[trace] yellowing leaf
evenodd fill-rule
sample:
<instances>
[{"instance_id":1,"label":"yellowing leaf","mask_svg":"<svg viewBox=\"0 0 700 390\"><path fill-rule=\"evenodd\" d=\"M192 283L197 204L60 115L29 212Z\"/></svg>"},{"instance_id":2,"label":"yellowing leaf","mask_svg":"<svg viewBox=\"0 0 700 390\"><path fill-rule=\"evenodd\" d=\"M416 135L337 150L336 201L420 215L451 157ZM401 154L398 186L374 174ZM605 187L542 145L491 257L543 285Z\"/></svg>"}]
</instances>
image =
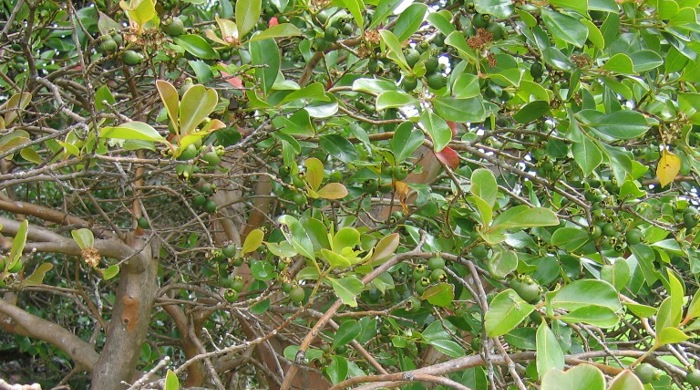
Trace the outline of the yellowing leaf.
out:
<instances>
[{"instance_id":1,"label":"yellowing leaf","mask_svg":"<svg viewBox=\"0 0 700 390\"><path fill-rule=\"evenodd\" d=\"M249 233L245 240L243 244L242 251L243 255L248 253L253 252L258 249L262 242L264 235L263 231L260 229L255 229Z\"/></svg>"},{"instance_id":2,"label":"yellowing leaf","mask_svg":"<svg viewBox=\"0 0 700 390\"><path fill-rule=\"evenodd\" d=\"M404 212L408 212L407 200L410 189L408 185L404 182L400 181L394 181L393 184L396 193L404 211Z\"/></svg>"},{"instance_id":3,"label":"yellowing leaf","mask_svg":"<svg viewBox=\"0 0 700 390\"><path fill-rule=\"evenodd\" d=\"M658 164L656 172L657 177L661 186L664 187L670 184L675 178L678 174L680 170L681 166L681 161L679 157L665 149L664 149L661 157Z\"/></svg>"}]
</instances>

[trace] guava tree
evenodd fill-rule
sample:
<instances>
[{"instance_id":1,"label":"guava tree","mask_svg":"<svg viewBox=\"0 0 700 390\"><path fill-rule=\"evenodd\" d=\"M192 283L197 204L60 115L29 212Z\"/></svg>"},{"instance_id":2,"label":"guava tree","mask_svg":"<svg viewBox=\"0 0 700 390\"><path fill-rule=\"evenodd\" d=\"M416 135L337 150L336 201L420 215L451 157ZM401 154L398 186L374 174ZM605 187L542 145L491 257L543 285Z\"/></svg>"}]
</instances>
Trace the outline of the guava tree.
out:
<instances>
[{"instance_id":1,"label":"guava tree","mask_svg":"<svg viewBox=\"0 0 700 390\"><path fill-rule=\"evenodd\" d=\"M205 387L210 388L331 389L422 388L487 389L668 389L700 384L700 372L695 370L700 348L692 339L700 326L698 227L698 127L700 123L700 25L697 21L698 0L588 1L453 0L432 2L389 0L173 0L75 1L3 0L0 12L0 220L4 252L0 266L0 347L25 366L2 372L24 382L98 389Z\"/></svg>"}]
</instances>

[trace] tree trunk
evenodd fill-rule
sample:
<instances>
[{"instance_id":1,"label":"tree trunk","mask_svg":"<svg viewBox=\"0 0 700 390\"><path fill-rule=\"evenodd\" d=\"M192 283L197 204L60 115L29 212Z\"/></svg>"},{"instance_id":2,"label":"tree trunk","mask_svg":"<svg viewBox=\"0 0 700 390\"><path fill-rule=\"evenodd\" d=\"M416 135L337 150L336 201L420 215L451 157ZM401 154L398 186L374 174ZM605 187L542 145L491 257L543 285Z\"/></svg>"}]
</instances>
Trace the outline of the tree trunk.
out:
<instances>
[{"instance_id":1,"label":"tree trunk","mask_svg":"<svg viewBox=\"0 0 700 390\"><path fill-rule=\"evenodd\" d=\"M99 390L121 390L125 388L123 382L129 383L133 378L136 366L149 324L157 286L157 273L158 261L153 257L150 246L141 240L135 240L132 246L137 254L127 262L120 272L120 280L114 308L107 335L106 343L95 366L92 377L92 389Z\"/></svg>"}]
</instances>

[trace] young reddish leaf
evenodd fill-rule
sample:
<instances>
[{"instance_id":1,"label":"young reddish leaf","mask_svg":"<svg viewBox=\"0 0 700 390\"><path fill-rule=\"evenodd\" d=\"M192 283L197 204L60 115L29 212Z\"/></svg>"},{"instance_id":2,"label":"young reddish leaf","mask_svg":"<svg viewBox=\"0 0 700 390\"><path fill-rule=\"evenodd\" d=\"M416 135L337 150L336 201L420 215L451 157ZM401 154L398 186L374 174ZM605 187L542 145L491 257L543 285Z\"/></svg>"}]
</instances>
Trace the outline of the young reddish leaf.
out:
<instances>
[{"instance_id":1,"label":"young reddish leaf","mask_svg":"<svg viewBox=\"0 0 700 390\"><path fill-rule=\"evenodd\" d=\"M279 23L277 17L274 17L274 16L269 20L268 27L271 27L279 25Z\"/></svg>"},{"instance_id":2,"label":"young reddish leaf","mask_svg":"<svg viewBox=\"0 0 700 390\"><path fill-rule=\"evenodd\" d=\"M438 160L444 165L448 167L453 170L457 169L459 166L459 156L453 149L449 147L445 147L439 152L435 153Z\"/></svg>"}]
</instances>

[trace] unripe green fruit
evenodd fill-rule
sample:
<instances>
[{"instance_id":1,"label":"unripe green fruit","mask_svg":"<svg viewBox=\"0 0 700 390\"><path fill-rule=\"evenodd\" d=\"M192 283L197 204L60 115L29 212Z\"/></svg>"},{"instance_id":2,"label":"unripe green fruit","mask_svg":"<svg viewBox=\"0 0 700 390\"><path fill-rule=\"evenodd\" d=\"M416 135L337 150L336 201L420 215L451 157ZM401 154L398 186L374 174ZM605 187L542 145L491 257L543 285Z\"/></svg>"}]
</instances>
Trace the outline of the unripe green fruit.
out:
<instances>
[{"instance_id":1,"label":"unripe green fruit","mask_svg":"<svg viewBox=\"0 0 700 390\"><path fill-rule=\"evenodd\" d=\"M472 250L472 255L478 260L485 260L488 256L488 250L485 245L476 245Z\"/></svg>"},{"instance_id":2,"label":"unripe green fruit","mask_svg":"<svg viewBox=\"0 0 700 390\"><path fill-rule=\"evenodd\" d=\"M410 76L405 76L401 82L401 86L403 90L407 92L411 92L414 91L418 84L418 80L414 77Z\"/></svg>"},{"instance_id":3,"label":"unripe green fruit","mask_svg":"<svg viewBox=\"0 0 700 390\"><path fill-rule=\"evenodd\" d=\"M543 66L540 62L536 62L531 65L530 69L530 73L534 80L538 80L539 79L543 76L544 70Z\"/></svg>"},{"instance_id":4,"label":"unripe green fruit","mask_svg":"<svg viewBox=\"0 0 700 390\"><path fill-rule=\"evenodd\" d=\"M414 296L412 296L406 301L405 305L406 311L413 312L417 312L421 309L422 303L420 299Z\"/></svg>"},{"instance_id":5,"label":"unripe green fruit","mask_svg":"<svg viewBox=\"0 0 700 390\"><path fill-rule=\"evenodd\" d=\"M203 206L206 202L207 198L203 195L199 194L193 198L192 205L195 207L199 207Z\"/></svg>"},{"instance_id":6,"label":"unripe green fruit","mask_svg":"<svg viewBox=\"0 0 700 390\"><path fill-rule=\"evenodd\" d=\"M305 296L305 292L303 288L299 286L293 286L289 293L290 300L295 303L300 303L304 300Z\"/></svg>"},{"instance_id":7,"label":"unripe green fruit","mask_svg":"<svg viewBox=\"0 0 700 390\"><path fill-rule=\"evenodd\" d=\"M611 237L616 235L617 231L613 223L607 223L602 226L602 230L603 234L607 237Z\"/></svg>"},{"instance_id":8,"label":"unripe green fruit","mask_svg":"<svg viewBox=\"0 0 700 390\"><path fill-rule=\"evenodd\" d=\"M652 365L648 363L642 363L634 369L634 373L635 373L642 383L646 384L650 383L655 380L659 378L659 373L657 369Z\"/></svg>"},{"instance_id":9,"label":"unripe green fruit","mask_svg":"<svg viewBox=\"0 0 700 390\"><path fill-rule=\"evenodd\" d=\"M241 277L240 276L236 276L232 281L230 287L232 289L237 292L238 292L242 291L245 285L245 283Z\"/></svg>"},{"instance_id":10,"label":"unripe green fruit","mask_svg":"<svg viewBox=\"0 0 700 390\"><path fill-rule=\"evenodd\" d=\"M409 67L412 68L414 67L416 63L420 60L420 54L417 49L410 48L405 55L406 61Z\"/></svg>"},{"instance_id":11,"label":"unripe green fruit","mask_svg":"<svg viewBox=\"0 0 700 390\"><path fill-rule=\"evenodd\" d=\"M523 277L516 277L510 281L510 287L525 301L529 303L536 303L540 300L542 291L540 286L533 280L530 277L527 276Z\"/></svg>"},{"instance_id":12,"label":"unripe green fruit","mask_svg":"<svg viewBox=\"0 0 700 390\"><path fill-rule=\"evenodd\" d=\"M687 373L686 378L686 382L691 385L694 386L700 386L700 371L696 370L694 370Z\"/></svg>"},{"instance_id":13,"label":"unripe green fruit","mask_svg":"<svg viewBox=\"0 0 700 390\"><path fill-rule=\"evenodd\" d=\"M437 73L432 73L427 75L426 78L427 85L432 89L437 90L444 88L447 84L447 78L440 73L435 72Z\"/></svg>"},{"instance_id":14,"label":"unripe green fruit","mask_svg":"<svg viewBox=\"0 0 700 390\"><path fill-rule=\"evenodd\" d=\"M636 245L642 242L643 237L643 233L638 229L634 228L629 230L628 230L625 235L626 240L629 246L630 245Z\"/></svg>"},{"instance_id":15,"label":"unripe green fruit","mask_svg":"<svg viewBox=\"0 0 700 390\"><path fill-rule=\"evenodd\" d=\"M405 179L408 175L408 169L404 166L394 166L392 169L392 175L395 180L399 180L400 181Z\"/></svg>"},{"instance_id":16,"label":"unripe green fruit","mask_svg":"<svg viewBox=\"0 0 700 390\"><path fill-rule=\"evenodd\" d=\"M143 54L137 52L132 50L126 50L122 55L122 60L124 64L132 66L137 65L143 62L144 58Z\"/></svg>"},{"instance_id":17,"label":"unripe green fruit","mask_svg":"<svg viewBox=\"0 0 700 390\"><path fill-rule=\"evenodd\" d=\"M202 160L203 160L209 164L207 165L214 166L215 166L219 164L221 160L221 158L215 151L211 151L206 153L202 156Z\"/></svg>"},{"instance_id":18,"label":"unripe green fruit","mask_svg":"<svg viewBox=\"0 0 700 390\"><path fill-rule=\"evenodd\" d=\"M303 193L299 192L295 192L292 198L293 202L298 206L301 206L307 204L307 198Z\"/></svg>"},{"instance_id":19,"label":"unripe green fruit","mask_svg":"<svg viewBox=\"0 0 700 390\"><path fill-rule=\"evenodd\" d=\"M214 200L208 199L203 206L203 210L208 213L212 214L216 212L217 208L217 206L215 202L213 201Z\"/></svg>"},{"instance_id":20,"label":"unripe green fruit","mask_svg":"<svg viewBox=\"0 0 700 390\"><path fill-rule=\"evenodd\" d=\"M227 258L231 258L235 257L237 252L237 248L235 244L230 244L223 248L222 247L222 252L225 257Z\"/></svg>"},{"instance_id":21,"label":"unripe green fruit","mask_svg":"<svg viewBox=\"0 0 700 390\"><path fill-rule=\"evenodd\" d=\"M137 221L138 227L140 227L142 229L149 229L150 227L150 225L148 221L145 217L139 217Z\"/></svg>"},{"instance_id":22,"label":"unripe green fruit","mask_svg":"<svg viewBox=\"0 0 700 390\"><path fill-rule=\"evenodd\" d=\"M447 281L447 273L443 270L445 269L435 269L431 272L430 276L430 280L433 282L438 283L442 283Z\"/></svg>"},{"instance_id":23,"label":"unripe green fruit","mask_svg":"<svg viewBox=\"0 0 700 390\"><path fill-rule=\"evenodd\" d=\"M476 28L486 28L488 25L490 21L490 15L486 14L475 14L472 20L472 25Z\"/></svg>"},{"instance_id":24,"label":"unripe green fruit","mask_svg":"<svg viewBox=\"0 0 700 390\"><path fill-rule=\"evenodd\" d=\"M118 49L118 45L116 41L110 37L105 37L97 47L97 51L104 54L111 53L117 50Z\"/></svg>"},{"instance_id":25,"label":"unripe green fruit","mask_svg":"<svg viewBox=\"0 0 700 390\"><path fill-rule=\"evenodd\" d=\"M231 289L228 289L224 294L224 298L225 298L227 302L232 303L237 302L239 297L239 293L235 290Z\"/></svg>"},{"instance_id":26,"label":"unripe green fruit","mask_svg":"<svg viewBox=\"0 0 700 390\"><path fill-rule=\"evenodd\" d=\"M165 33L171 36L178 36L184 34L184 23L179 17L175 17L165 23L162 28Z\"/></svg>"},{"instance_id":27,"label":"unripe green fruit","mask_svg":"<svg viewBox=\"0 0 700 390\"><path fill-rule=\"evenodd\" d=\"M428 267L432 270L440 269L444 269L446 264L445 259L439 256L437 256L429 259L428 263Z\"/></svg>"},{"instance_id":28,"label":"unripe green fruit","mask_svg":"<svg viewBox=\"0 0 700 390\"><path fill-rule=\"evenodd\" d=\"M329 42L334 44L337 40L339 35L339 31L337 28L333 27L327 27L324 33L324 39Z\"/></svg>"},{"instance_id":29,"label":"unripe green fruit","mask_svg":"<svg viewBox=\"0 0 700 390\"><path fill-rule=\"evenodd\" d=\"M439 64L439 60L435 57L430 57L425 61L426 73L426 74L430 74L434 73L438 70Z\"/></svg>"},{"instance_id":30,"label":"unripe green fruit","mask_svg":"<svg viewBox=\"0 0 700 390\"><path fill-rule=\"evenodd\" d=\"M195 145L194 144L190 144L183 150L177 158L177 160L182 161L187 161L192 159L196 157L198 153L198 151Z\"/></svg>"}]
</instances>

